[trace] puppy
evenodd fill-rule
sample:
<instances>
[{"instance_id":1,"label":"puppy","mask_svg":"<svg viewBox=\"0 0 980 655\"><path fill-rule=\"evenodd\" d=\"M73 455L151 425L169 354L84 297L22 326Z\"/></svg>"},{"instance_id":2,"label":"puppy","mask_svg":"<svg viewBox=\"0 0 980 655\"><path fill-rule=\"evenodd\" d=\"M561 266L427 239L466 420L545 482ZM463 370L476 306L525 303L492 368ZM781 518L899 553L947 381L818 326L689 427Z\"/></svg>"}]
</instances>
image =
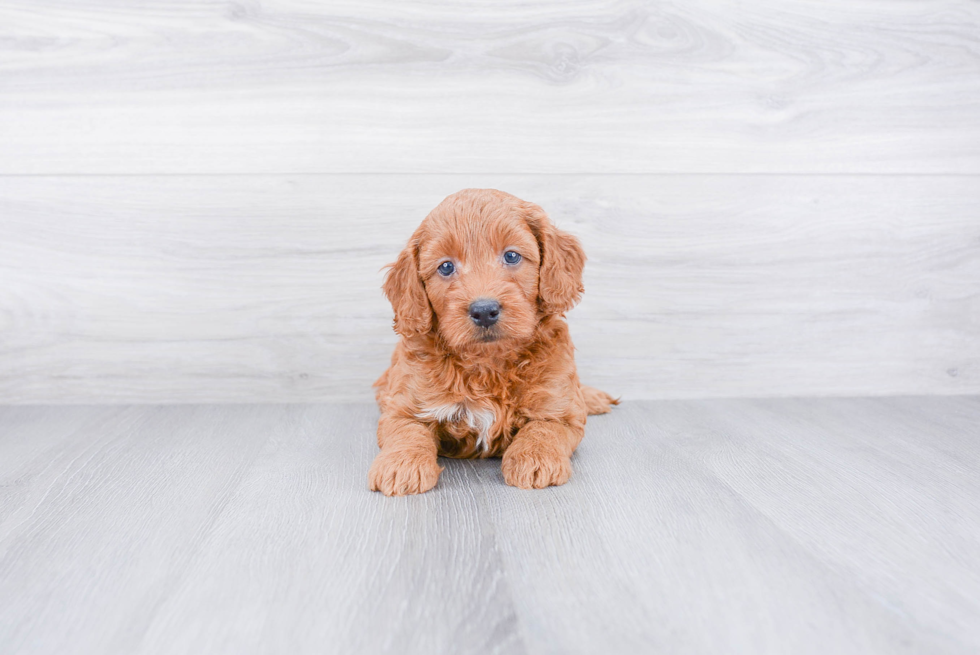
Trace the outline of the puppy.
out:
<instances>
[{"instance_id":1,"label":"puppy","mask_svg":"<svg viewBox=\"0 0 980 655\"><path fill-rule=\"evenodd\" d=\"M369 470L369 488L390 495L418 494L435 487L441 471L437 456L468 458L502 457L502 474L507 484L526 489L565 484L571 473L570 457L584 435L587 414L607 413L618 401L602 391L580 385L573 356L573 345L563 315L580 300L585 256L578 239L556 228L540 207L498 190L468 189L449 196L426 217L386 275L382 289L394 308L394 330L401 336L388 369L374 384L381 413L377 435L380 451Z\"/></svg>"}]
</instances>

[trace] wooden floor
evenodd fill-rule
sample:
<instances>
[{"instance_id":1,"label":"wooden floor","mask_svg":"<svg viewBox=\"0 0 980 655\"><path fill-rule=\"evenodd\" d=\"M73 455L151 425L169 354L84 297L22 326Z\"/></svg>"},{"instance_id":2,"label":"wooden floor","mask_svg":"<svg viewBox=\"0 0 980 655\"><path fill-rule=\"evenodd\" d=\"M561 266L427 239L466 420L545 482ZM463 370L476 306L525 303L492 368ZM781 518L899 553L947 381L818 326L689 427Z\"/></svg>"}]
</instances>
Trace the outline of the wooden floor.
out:
<instances>
[{"instance_id":1,"label":"wooden floor","mask_svg":"<svg viewBox=\"0 0 980 655\"><path fill-rule=\"evenodd\" d=\"M370 404L87 407L9 407L0 409L0 652L7 653L668 653L975 653L980 647L980 398L935 398L658 401L628 402L608 416L591 418L568 486L523 492L503 485L498 461L449 461L437 488L424 496L388 499L365 489L377 412Z\"/></svg>"}]
</instances>

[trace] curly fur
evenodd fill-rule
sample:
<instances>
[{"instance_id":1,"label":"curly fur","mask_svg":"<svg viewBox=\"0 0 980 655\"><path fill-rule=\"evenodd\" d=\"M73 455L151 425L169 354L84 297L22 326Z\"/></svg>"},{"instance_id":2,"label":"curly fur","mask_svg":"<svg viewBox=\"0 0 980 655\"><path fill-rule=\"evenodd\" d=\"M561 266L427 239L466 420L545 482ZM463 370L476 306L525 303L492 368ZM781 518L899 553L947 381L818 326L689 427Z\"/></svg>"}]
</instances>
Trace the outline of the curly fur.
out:
<instances>
[{"instance_id":1,"label":"curly fur","mask_svg":"<svg viewBox=\"0 0 980 655\"><path fill-rule=\"evenodd\" d=\"M587 414L607 413L618 401L602 391L580 385L575 366L572 343L563 315L581 299L585 255L577 238L557 229L540 207L499 191L470 189L449 196L424 219L386 275L383 289L394 310L394 330L401 336L387 371L374 383L381 412L378 428L379 453L369 472L369 488L391 495L422 493L436 485L441 470L436 457L502 457L502 470L506 483L523 488L539 488L566 483L571 473L571 455L583 437ZM500 320L490 328L480 328L469 318L469 305L477 299L492 299L501 303ZM502 254L509 249L519 252L523 259L516 265L505 264ZM457 269L447 278L436 271L443 261L452 261Z\"/></svg>"}]
</instances>

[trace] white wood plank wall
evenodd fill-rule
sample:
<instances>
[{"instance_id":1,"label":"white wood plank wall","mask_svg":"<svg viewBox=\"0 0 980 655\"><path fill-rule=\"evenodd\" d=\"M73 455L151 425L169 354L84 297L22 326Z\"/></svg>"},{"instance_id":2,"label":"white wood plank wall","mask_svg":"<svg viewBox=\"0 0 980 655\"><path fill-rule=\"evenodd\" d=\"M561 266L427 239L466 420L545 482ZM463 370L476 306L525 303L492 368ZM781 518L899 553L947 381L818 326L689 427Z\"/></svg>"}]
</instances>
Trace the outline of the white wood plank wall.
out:
<instances>
[{"instance_id":1,"label":"white wood plank wall","mask_svg":"<svg viewBox=\"0 0 980 655\"><path fill-rule=\"evenodd\" d=\"M288 0L253 2L3 0L0 4L0 403L365 400L394 343L379 268L392 260L414 226L445 195L466 186L498 187L539 203L565 228L583 238L589 256L586 299L570 316L583 378L625 398L799 395L980 393L980 3L968 1L612 2L331 2Z\"/></svg>"}]
</instances>

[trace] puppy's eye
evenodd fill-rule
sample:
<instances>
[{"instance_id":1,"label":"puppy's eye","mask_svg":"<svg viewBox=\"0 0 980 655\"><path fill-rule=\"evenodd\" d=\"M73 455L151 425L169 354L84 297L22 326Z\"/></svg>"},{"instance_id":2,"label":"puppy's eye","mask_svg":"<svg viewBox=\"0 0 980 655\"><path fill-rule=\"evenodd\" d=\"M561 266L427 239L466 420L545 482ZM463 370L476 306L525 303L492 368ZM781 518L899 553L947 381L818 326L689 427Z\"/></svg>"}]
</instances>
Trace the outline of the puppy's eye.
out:
<instances>
[{"instance_id":1,"label":"puppy's eye","mask_svg":"<svg viewBox=\"0 0 980 655\"><path fill-rule=\"evenodd\" d=\"M505 263L509 265L513 265L519 263L522 259L521 255L515 251L508 251L504 253L503 259Z\"/></svg>"},{"instance_id":2,"label":"puppy's eye","mask_svg":"<svg viewBox=\"0 0 980 655\"><path fill-rule=\"evenodd\" d=\"M455 270L455 267L453 263L449 261L446 261L439 265L437 270L440 275L444 277L447 277L453 274Z\"/></svg>"}]
</instances>

